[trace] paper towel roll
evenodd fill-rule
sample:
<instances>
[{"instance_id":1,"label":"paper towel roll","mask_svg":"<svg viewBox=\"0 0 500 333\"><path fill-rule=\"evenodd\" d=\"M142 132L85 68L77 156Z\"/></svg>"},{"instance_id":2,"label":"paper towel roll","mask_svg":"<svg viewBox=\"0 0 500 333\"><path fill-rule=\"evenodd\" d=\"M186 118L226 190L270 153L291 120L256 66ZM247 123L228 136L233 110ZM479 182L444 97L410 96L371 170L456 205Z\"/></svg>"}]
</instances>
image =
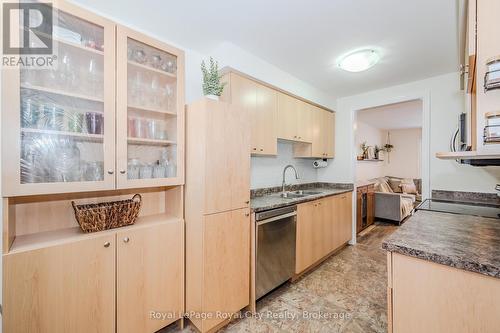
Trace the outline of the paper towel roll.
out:
<instances>
[{"instance_id":1,"label":"paper towel roll","mask_svg":"<svg viewBox=\"0 0 500 333\"><path fill-rule=\"evenodd\" d=\"M328 165L327 161L325 161L320 159L313 161L313 167L316 168L323 168L327 166Z\"/></svg>"}]
</instances>

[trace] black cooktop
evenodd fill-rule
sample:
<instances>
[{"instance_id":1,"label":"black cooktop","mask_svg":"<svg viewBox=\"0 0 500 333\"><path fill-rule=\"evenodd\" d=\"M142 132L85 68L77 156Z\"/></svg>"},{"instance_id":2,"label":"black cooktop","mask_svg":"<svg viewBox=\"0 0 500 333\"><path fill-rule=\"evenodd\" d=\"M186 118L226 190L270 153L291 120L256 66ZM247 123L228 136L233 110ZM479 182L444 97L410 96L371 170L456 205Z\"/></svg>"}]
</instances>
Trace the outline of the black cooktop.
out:
<instances>
[{"instance_id":1,"label":"black cooktop","mask_svg":"<svg viewBox=\"0 0 500 333\"><path fill-rule=\"evenodd\" d=\"M500 218L500 207L498 206L470 203L447 201L434 200L430 199L426 199L426 200L416 207L416 210L423 210L441 212L468 215L478 216L492 218Z\"/></svg>"}]
</instances>

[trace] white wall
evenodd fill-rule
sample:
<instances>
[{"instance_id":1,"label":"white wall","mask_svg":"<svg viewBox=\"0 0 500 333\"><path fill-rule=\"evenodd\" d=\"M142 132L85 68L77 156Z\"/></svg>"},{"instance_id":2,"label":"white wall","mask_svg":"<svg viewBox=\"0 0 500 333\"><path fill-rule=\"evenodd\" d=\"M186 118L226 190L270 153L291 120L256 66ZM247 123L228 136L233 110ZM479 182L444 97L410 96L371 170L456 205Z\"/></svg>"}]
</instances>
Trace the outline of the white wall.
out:
<instances>
[{"instance_id":1,"label":"white wall","mask_svg":"<svg viewBox=\"0 0 500 333\"><path fill-rule=\"evenodd\" d=\"M356 126L356 135L355 144L357 148L356 155L360 155L362 153L360 147L363 142L370 146L378 145L380 147L384 145L387 131L385 131L370 125L360 120L359 117ZM385 161L374 162L372 161L356 161L356 180L367 180L379 177L385 176Z\"/></svg>"},{"instance_id":2,"label":"white wall","mask_svg":"<svg viewBox=\"0 0 500 333\"><path fill-rule=\"evenodd\" d=\"M361 109L414 99L418 96L428 96L428 106L430 119L430 141L428 149L429 153L430 188L457 191L473 191L494 193L494 186L500 179L500 167L477 168L465 165L460 165L452 161L440 160L434 157L437 152L449 150L449 140L457 124L459 113L464 112L464 94L459 88L459 73L452 73L423 80L400 85L339 99L337 103L337 109L335 134L336 140L336 159L326 168L318 171L318 180L323 181L353 182L355 178L353 163L355 157L353 131L354 112Z\"/></svg>"},{"instance_id":3,"label":"white wall","mask_svg":"<svg viewBox=\"0 0 500 333\"><path fill-rule=\"evenodd\" d=\"M317 170L312 167L313 160L307 159L297 159L293 157L293 143L279 140L278 143L278 157L252 157L251 164L251 189L266 187L281 186L282 182L282 173L285 166L289 164L293 165L296 169L300 178L299 180L296 180L294 175L293 170L288 170L286 176L286 183L291 184L313 182L317 180Z\"/></svg>"},{"instance_id":4,"label":"white wall","mask_svg":"<svg viewBox=\"0 0 500 333\"><path fill-rule=\"evenodd\" d=\"M421 146L422 132L421 128L417 128L413 129L406 129L390 130L391 143L394 147L393 151L391 151L389 158L386 155L385 160L386 163L384 171L386 175L405 178L421 178Z\"/></svg>"}]
</instances>

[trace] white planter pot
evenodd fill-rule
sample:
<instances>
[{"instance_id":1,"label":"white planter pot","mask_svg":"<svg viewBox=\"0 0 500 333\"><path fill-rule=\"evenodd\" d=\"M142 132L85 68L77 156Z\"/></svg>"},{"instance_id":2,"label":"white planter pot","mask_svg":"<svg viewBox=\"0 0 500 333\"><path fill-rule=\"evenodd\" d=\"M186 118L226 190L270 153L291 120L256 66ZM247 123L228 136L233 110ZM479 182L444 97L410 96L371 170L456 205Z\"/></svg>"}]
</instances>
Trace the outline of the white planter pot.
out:
<instances>
[{"instance_id":1,"label":"white planter pot","mask_svg":"<svg viewBox=\"0 0 500 333\"><path fill-rule=\"evenodd\" d=\"M219 100L220 97L216 95L205 95L205 97L216 101L220 101Z\"/></svg>"}]
</instances>

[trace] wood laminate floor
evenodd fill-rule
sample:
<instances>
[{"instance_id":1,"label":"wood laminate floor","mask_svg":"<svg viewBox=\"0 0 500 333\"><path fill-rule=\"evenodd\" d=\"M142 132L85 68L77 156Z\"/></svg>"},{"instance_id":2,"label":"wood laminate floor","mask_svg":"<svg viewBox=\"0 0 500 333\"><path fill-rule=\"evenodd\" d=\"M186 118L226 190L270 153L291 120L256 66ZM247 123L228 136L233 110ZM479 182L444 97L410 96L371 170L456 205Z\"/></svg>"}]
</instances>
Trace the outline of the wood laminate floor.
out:
<instances>
[{"instance_id":1,"label":"wood laminate floor","mask_svg":"<svg viewBox=\"0 0 500 333\"><path fill-rule=\"evenodd\" d=\"M396 226L378 222L371 230L358 236L358 244L354 246L349 246L336 255L330 258L313 271L294 283L286 284L265 297L257 305L257 315L235 320L219 332L325 332L387 332L386 295L387 278L386 267L386 252L381 249L382 240L396 230ZM196 332L194 328L188 325L183 331L187 333ZM162 331L170 333L178 331L174 326Z\"/></svg>"}]
</instances>

